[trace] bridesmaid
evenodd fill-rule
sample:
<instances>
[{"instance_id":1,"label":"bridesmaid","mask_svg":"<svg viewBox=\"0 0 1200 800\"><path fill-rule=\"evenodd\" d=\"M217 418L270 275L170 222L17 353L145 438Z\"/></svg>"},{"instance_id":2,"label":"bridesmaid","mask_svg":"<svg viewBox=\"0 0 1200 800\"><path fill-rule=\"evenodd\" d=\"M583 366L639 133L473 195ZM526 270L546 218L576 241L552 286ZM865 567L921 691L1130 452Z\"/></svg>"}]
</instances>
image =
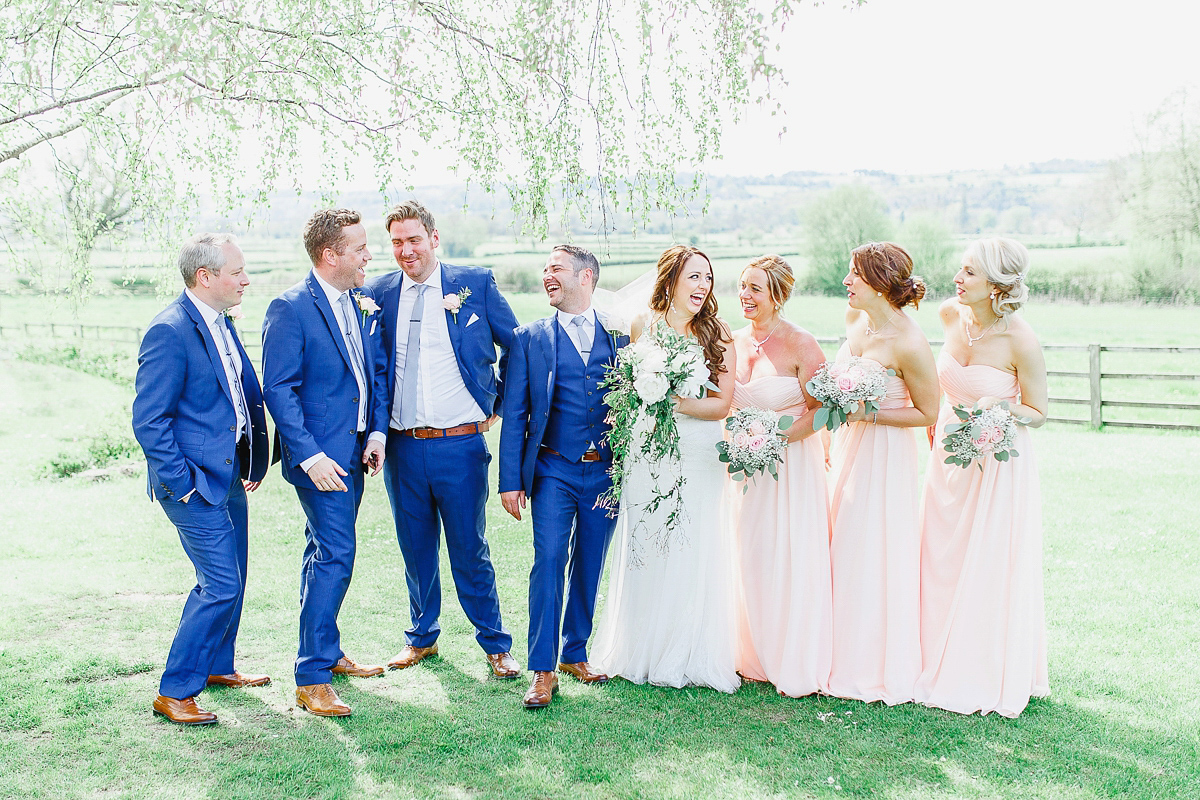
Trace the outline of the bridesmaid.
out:
<instances>
[{"instance_id":1,"label":"bridesmaid","mask_svg":"<svg viewBox=\"0 0 1200 800\"><path fill-rule=\"evenodd\" d=\"M811 423L817 404L803 388L825 356L813 335L782 318L781 312L795 282L790 266L778 256L768 255L751 262L741 274L739 297L748 325L733 335L738 367L733 398L734 408L767 408L796 418L786 435L789 443L783 463L778 466L778 482L765 475L752 482L743 496L740 482L733 486L733 505L740 574L739 650L738 667L744 678L772 683L782 695L801 696L827 691L832 642L831 590L829 560L829 520L824 448Z\"/></svg>"},{"instance_id":2,"label":"bridesmaid","mask_svg":"<svg viewBox=\"0 0 1200 800\"><path fill-rule=\"evenodd\" d=\"M919 624L920 574L917 475L917 442L913 429L928 427L936 418L939 395L936 367L929 344L917 323L903 310L910 304L915 307L926 291L922 281L912 275L912 259L894 243L873 243L854 249L845 283L848 290L847 339L837 357L840 361L857 354L894 370L878 412L867 417L860 408L835 435L832 457L835 478L831 499L832 536L833 640L830 693L842 697L895 704L910 701L921 667Z\"/></svg>"},{"instance_id":3,"label":"bridesmaid","mask_svg":"<svg viewBox=\"0 0 1200 800\"><path fill-rule=\"evenodd\" d=\"M937 367L947 399L938 418L935 447L927 473L922 512L922 642L923 670L914 695L919 702L961 713L992 712L1011 718L1020 714L1030 698L1049 695L1043 607L1041 505L1036 461L1027 429L1019 426L1015 446L1019 456L1004 463L985 457L982 470L945 464L941 445L942 429L956 418L951 405L988 408L1005 400L1016 415L1029 418L1031 427L1044 424L1048 400L1045 364L1039 342L1027 321L1013 313L1027 300L1028 254L1024 246L1010 239L996 238L972 242L954 279L957 297L945 301L939 310L946 337Z\"/></svg>"}]
</instances>

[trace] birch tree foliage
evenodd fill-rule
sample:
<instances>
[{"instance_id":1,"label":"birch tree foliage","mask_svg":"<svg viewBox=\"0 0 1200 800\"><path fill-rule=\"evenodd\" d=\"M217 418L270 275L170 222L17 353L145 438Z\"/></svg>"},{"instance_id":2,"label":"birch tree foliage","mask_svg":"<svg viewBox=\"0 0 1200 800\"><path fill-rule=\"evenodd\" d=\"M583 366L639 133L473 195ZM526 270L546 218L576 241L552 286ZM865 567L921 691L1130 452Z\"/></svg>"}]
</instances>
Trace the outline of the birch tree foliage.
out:
<instances>
[{"instance_id":1,"label":"birch tree foliage","mask_svg":"<svg viewBox=\"0 0 1200 800\"><path fill-rule=\"evenodd\" d=\"M765 101L778 74L771 61L793 0L211 0L8 0L0 15L0 217L37 235L38 219L62 219L63 191L37 169L118 176L147 230L163 230L202 191L214 192L228 207L265 200L271 190L330 188L352 176L353 164L369 152L380 189L396 185L431 146L456 152L462 176L508 196L525 233L544 233L556 213L605 229L638 224L652 208L675 208L698 192L699 182L677 186L676 174L694 169L719 151L722 130L750 101ZM302 145L315 135L323 145L317 160ZM103 162L89 173L78 162Z\"/></svg>"}]
</instances>

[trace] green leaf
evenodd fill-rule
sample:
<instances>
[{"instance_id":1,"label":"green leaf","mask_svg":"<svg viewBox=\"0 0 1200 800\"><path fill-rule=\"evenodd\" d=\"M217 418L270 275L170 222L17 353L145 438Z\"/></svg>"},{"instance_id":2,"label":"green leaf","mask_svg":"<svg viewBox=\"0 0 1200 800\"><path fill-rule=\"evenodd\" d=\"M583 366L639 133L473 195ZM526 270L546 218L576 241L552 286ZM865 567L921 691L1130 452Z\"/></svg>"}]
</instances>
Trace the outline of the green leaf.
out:
<instances>
[{"instance_id":1,"label":"green leaf","mask_svg":"<svg viewBox=\"0 0 1200 800\"><path fill-rule=\"evenodd\" d=\"M960 420L966 421L972 415L960 405L953 406L953 411Z\"/></svg>"},{"instance_id":2,"label":"green leaf","mask_svg":"<svg viewBox=\"0 0 1200 800\"><path fill-rule=\"evenodd\" d=\"M828 407L822 406L815 412L813 423L813 430L816 431L821 429L827 426L830 420L830 410Z\"/></svg>"},{"instance_id":3,"label":"green leaf","mask_svg":"<svg viewBox=\"0 0 1200 800\"><path fill-rule=\"evenodd\" d=\"M785 431L791 427L794 423L794 418L789 415L784 415L779 418L778 429L780 431Z\"/></svg>"}]
</instances>

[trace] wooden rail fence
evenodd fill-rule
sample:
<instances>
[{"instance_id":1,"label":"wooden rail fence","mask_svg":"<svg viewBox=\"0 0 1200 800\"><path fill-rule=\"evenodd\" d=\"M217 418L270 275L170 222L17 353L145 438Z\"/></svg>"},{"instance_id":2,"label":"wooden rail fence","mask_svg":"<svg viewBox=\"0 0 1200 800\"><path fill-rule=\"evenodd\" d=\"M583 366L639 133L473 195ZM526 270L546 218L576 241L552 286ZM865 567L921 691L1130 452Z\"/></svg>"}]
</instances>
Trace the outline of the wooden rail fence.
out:
<instances>
[{"instance_id":1,"label":"wooden rail fence","mask_svg":"<svg viewBox=\"0 0 1200 800\"><path fill-rule=\"evenodd\" d=\"M1200 411L1200 403L1178 402L1144 402L1105 398L1104 380L1173 381L1200 381L1200 374L1177 372L1104 372L1102 366L1103 353L1130 353L1200 355L1200 347L1136 346L1087 345L1044 345L1043 350L1049 352L1086 352L1088 356L1088 370L1047 370L1048 378L1088 379L1088 397L1081 398L1050 395L1052 413L1055 405L1088 406L1089 415L1087 419L1048 415L1049 421L1071 424L1082 424L1098 430L1104 427L1147 428L1200 432L1200 424L1134 421L1105 418L1105 409L1125 408ZM48 323L26 323L19 325L0 325L0 339L72 338L119 343L139 343L145 330L137 326ZM261 331L239 328L238 332L243 344L252 355L261 352ZM840 347L845 337L817 337L819 344ZM938 347L943 342L931 341L931 346Z\"/></svg>"}]
</instances>

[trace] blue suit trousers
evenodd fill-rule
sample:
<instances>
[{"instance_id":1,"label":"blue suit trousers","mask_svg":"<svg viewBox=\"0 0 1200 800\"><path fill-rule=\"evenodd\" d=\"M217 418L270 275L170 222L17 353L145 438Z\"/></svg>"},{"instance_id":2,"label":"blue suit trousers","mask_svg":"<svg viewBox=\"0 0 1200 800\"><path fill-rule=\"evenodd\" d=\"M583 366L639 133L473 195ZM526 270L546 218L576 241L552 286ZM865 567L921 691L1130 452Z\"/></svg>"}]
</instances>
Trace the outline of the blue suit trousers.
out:
<instances>
[{"instance_id":1,"label":"blue suit trousers","mask_svg":"<svg viewBox=\"0 0 1200 800\"><path fill-rule=\"evenodd\" d=\"M511 651L512 638L502 625L495 575L485 534L488 467L491 459L482 433L424 440L391 432L388 437L384 467L385 483L392 507L398 542L403 556L410 603L411 626L406 632L407 643L415 647L428 647L435 643L440 632L441 590L439 556L441 528L445 528L446 546L456 591L464 613L476 629L476 640L488 655Z\"/></svg>"},{"instance_id":2,"label":"blue suit trousers","mask_svg":"<svg viewBox=\"0 0 1200 800\"><path fill-rule=\"evenodd\" d=\"M349 490L324 492L313 488L295 487L307 520L305 531L306 543L302 561L298 652L295 664L295 681L298 686L330 682L332 669L344 654L341 648L337 617L351 581L356 549L355 525L364 487L364 472L359 465L362 451L357 449L353 467L342 480Z\"/></svg>"},{"instance_id":3,"label":"blue suit trousers","mask_svg":"<svg viewBox=\"0 0 1200 800\"><path fill-rule=\"evenodd\" d=\"M529 604L528 669L539 671L554 671L559 661L575 664L587 660L587 642L591 633L599 584L616 521L603 509L595 508L596 499L612 485L607 472L609 462L574 462L543 450L537 458L531 503L534 560L530 575ZM564 611L564 577L566 588L566 599Z\"/></svg>"},{"instance_id":4,"label":"blue suit trousers","mask_svg":"<svg viewBox=\"0 0 1200 800\"><path fill-rule=\"evenodd\" d=\"M178 699L193 697L206 687L208 675L234 672L234 646L239 626L246 583L248 547L248 514L246 493L236 467L227 495L216 505L207 502L198 491L185 504L169 497L160 501L167 516L176 527L185 552L194 565L197 583L186 599L182 616L160 681L159 694Z\"/></svg>"}]
</instances>

